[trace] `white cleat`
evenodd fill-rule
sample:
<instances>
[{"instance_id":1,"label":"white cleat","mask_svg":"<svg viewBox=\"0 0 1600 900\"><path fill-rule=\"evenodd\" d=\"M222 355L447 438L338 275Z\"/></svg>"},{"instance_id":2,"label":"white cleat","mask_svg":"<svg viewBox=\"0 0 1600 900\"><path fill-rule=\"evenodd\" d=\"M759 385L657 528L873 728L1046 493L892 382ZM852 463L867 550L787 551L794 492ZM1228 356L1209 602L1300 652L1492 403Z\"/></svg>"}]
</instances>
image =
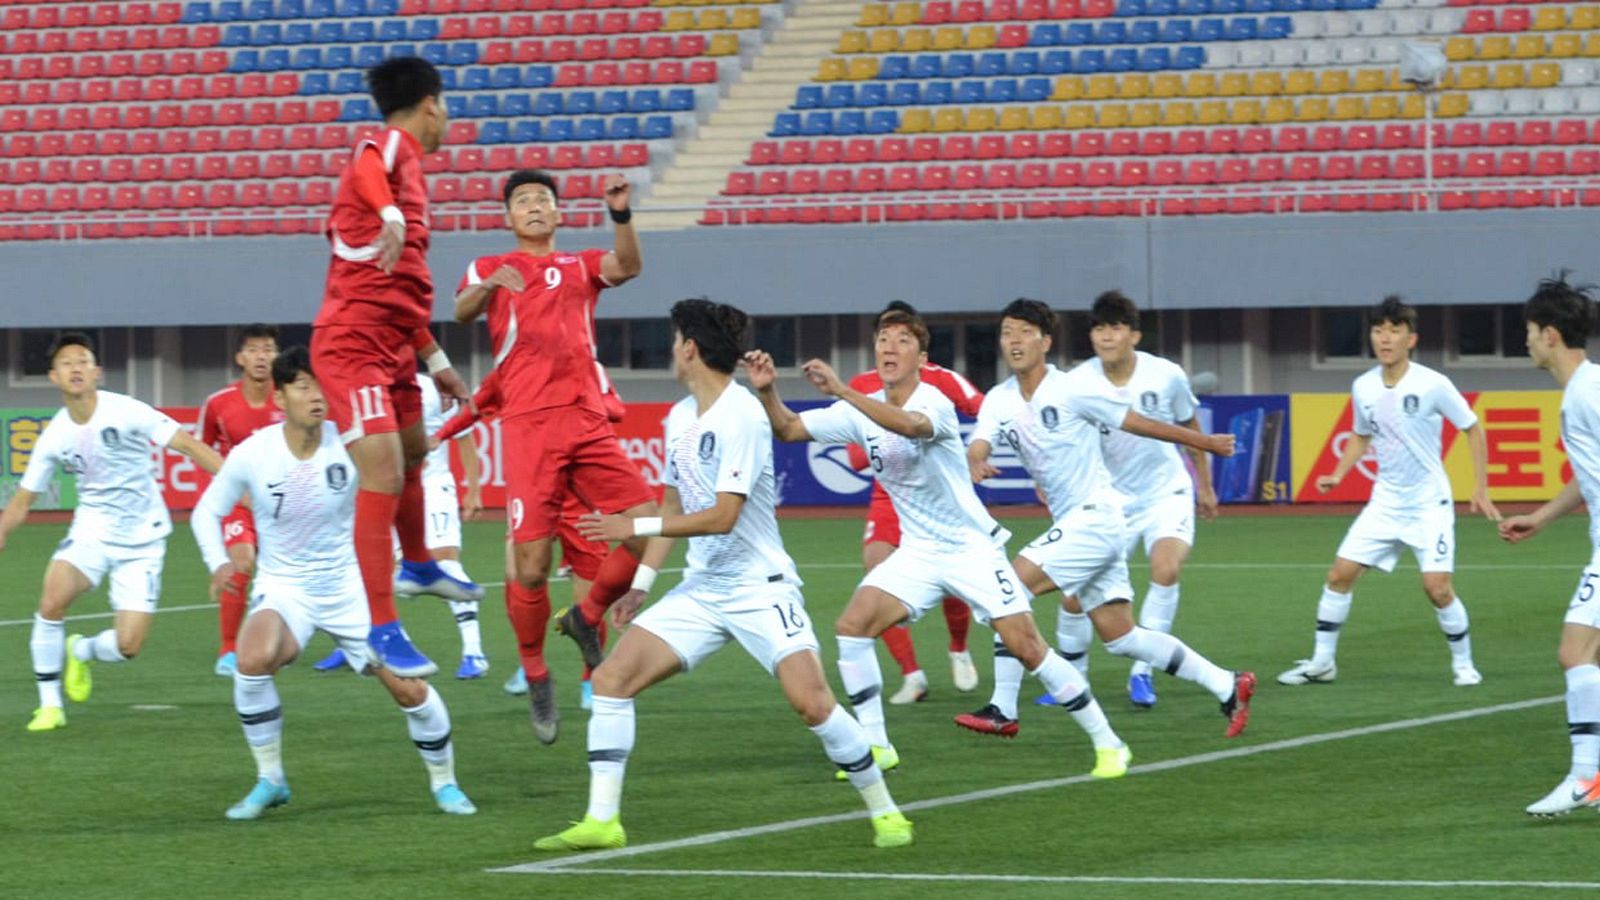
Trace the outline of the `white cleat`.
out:
<instances>
[{"instance_id":1,"label":"white cleat","mask_svg":"<svg viewBox=\"0 0 1600 900\"><path fill-rule=\"evenodd\" d=\"M957 691L968 692L975 690L979 683L979 676L969 651L950 652L950 659L953 683Z\"/></svg>"},{"instance_id":2,"label":"white cleat","mask_svg":"<svg viewBox=\"0 0 1600 900\"><path fill-rule=\"evenodd\" d=\"M1453 666L1453 685L1458 686L1475 686L1483 683L1483 677L1473 665Z\"/></svg>"},{"instance_id":3,"label":"white cleat","mask_svg":"<svg viewBox=\"0 0 1600 900\"><path fill-rule=\"evenodd\" d=\"M927 675L923 671L918 670L906 676L900 688L889 698L889 702L894 705L907 705L921 701L929 695Z\"/></svg>"},{"instance_id":4,"label":"white cleat","mask_svg":"<svg viewBox=\"0 0 1600 900\"><path fill-rule=\"evenodd\" d=\"M1538 817L1552 817L1564 815L1572 811L1586 806L1600 808L1600 779L1592 779L1586 782L1569 775L1542 799L1526 807L1526 812L1530 815Z\"/></svg>"},{"instance_id":5,"label":"white cleat","mask_svg":"<svg viewBox=\"0 0 1600 900\"><path fill-rule=\"evenodd\" d=\"M1280 684L1295 686L1311 684L1333 683L1337 674L1336 664L1330 662L1325 665L1315 663L1311 660L1299 660L1294 667L1278 675L1277 680Z\"/></svg>"}]
</instances>

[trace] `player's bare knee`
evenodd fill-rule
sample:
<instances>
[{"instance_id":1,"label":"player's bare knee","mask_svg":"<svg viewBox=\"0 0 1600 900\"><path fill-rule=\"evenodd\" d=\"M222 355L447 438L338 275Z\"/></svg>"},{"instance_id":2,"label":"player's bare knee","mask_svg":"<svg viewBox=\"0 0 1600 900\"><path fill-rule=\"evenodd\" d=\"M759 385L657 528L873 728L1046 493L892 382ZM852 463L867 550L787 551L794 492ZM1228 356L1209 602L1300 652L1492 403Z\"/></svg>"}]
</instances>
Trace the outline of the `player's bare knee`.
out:
<instances>
[{"instance_id":1,"label":"player's bare knee","mask_svg":"<svg viewBox=\"0 0 1600 900\"><path fill-rule=\"evenodd\" d=\"M1036 629L1029 632L1020 633L1015 629L1008 629L1002 636L1004 644L1027 670L1031 671L1043 664L1049 651L1048 647Z\"/></svg>"},{"instance_id":2,"label":"player's bare knee","mask_svg":"<svg viewBox=\"0 0 1600 900\"><path fill-rule=\"evenodd\" d=\"M522 588L529 590L537 590L543 588L547 585L549 574L549 568L548 563L542 564L535 562L519 560L516 566L515 579Z\"/></svg>"},{"instance_id":3,"label":"player's bare knee","mask_svg":"<svg viewBox=\"0 0 1600 900\"><path fill-rule=\"evenodd\" d=\"M1453 584L1447 579L1441 581L1425 580L1424 585L1424 590L1430 601L1437 608L1443 608L1449 606L1454 600Z\"/></svg>"},{"instance_id":4,"label":"player's bare knee","mask_svg":"<svg viewBox=\"0 0 1600 900\"><path fill-rule=\"evenodd\" d=\"M807 692L801 697L790 697L791 706L802 719L808 727L815 727L825 722L831 715L833 710L838 704L832 693L825 688Z\"/></svg>"},{"instance_id":5,"label":"player's bare knee","mask_svg":"<svg viewBox=\"0 0 1600 900\"><path fill-rule=\"evenodd\" d=\"M631 684L627 673L615 665L608 666L604 661L601 666L595 669L591 675L591 686L595 696L623 699L629 699L637 694L638 688Z\"/></svg>"},{"instance_id":6,"label":"player's bare knee","mask_svg":"<svg viewBox=\"0 0 1600 900\"><path fill-rule=\"evenodd\" d=\"M247 676L260 676L273 674L275 670L275 661L270 653L241 646L237 651L236 669L239 674Z\"/></svg>"},{"instance_id":7,"label":"player's bare knee","mask_svg":"<svg viewBox=\"0 0 1600 900\"><path fill-rule=\"evenodd\" d=\"M1177 584L1181 571L1181 563L1174 561L1164 561L1159 563L1152 561L1150 579L1152 586L1170 587Z\"/></svg>"},{"instance_id":8,"label":"player's bare knee","mask_svg":"<svg viewBox=\"0 0 1600 900\"><path fill-rule=\"evenodd\" d=\"M408 709L420 706L427 701L428 693L428 685L425 680L413 678L397 678L392 679L391 686L391 694L401 706Z\"/></svg>"},{"instance_id":9,"label":"player's bare knee","mask_svg":"<svg viewBox=\"0 0 1600 900\"><path fill-rule=\"evenodd\" d=\"M1325 582L1328 588L1338 593L1349 593L1355 581L1355 576L1346 572L1340 567L1336 565L1327 572Z\"/></svg>"},{"instance_id":10,"label":"player's bare knee","mask_svg":"<svg viewBox=\"0 0 1600 900\"><path fill-rule=\"evenodd\" d=\"M1069 595L1063 597L1061 601L1061 608L1066 612L1073 615L1079 615L1083 614L1083 610L1080 599L1075 595Z\"/></svg>"}]
</instances>

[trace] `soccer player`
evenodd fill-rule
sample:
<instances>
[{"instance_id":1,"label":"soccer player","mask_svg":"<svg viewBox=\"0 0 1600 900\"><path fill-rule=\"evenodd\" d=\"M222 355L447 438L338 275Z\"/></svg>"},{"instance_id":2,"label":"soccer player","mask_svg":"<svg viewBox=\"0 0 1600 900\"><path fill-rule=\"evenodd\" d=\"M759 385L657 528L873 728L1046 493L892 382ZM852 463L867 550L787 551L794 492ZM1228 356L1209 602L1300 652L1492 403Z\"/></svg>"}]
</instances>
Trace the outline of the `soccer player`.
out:
<instances>
[{"instance_id":1,"label":"soccer player","mask_svg":"<svg viewBox=\"0 0 1600 900\"><path fill-rule=\"evenodd\" d=\"M537 850L573 850L624 847L626 840L619 813L623 774L635 735L634 697L651 685L692 668L733 640L776 678L790 704L822 742L826 754L857 788L870 811L876 847L902 846L913 842L913 826L896 808L862 728L836 701L825 679L794 564L783 547L775 516L777 497L771 430L758 402L747 389L732 382L750 320L741 310L704 300L685 300L672 307L674 375L690 394L673 406L666 421L667 470L663 515L635 518L595 515L585 519L586 530L595 539L618 540L637 535L651 537L629 592L613 607L613 619L619 626L634 622L595 673L595 694L589 729L590 800L582 822L536 842ZM683 582L634 619L676 537L690 538Z\"/></svg>"},{"instance_id":2,"label":"soccer player","mask_svg":"<svg viewBox=\"0 0 1600 900\"><path fill-rule=\"evenodd\" d=\"M286 415L284 423L263 430L234 449L193 512L191 526L216 590L235 574L223 544L222 520L247 495L256 513L261 552L253 587L253 608L241 632L234 683L234 704L259 773L252 791L226 811L227 819L253 819L291 799L282 764L283 709L272 676L295 660L315 630L324 631L339 644L356 668L374 674L405 712L410 734L424 760L436 804L446 813L467 815L477 811L455 781L449 712L437 692L423 680L397 676L371 655L365 643L370 621L352 545L358 474L336 427L325 419L327 406L305 348L287 348L272 364L277 402Z\"/></svg>"},{"instance_id":3,"label":"soccer player","mask_svg":"<svg viewBox=\"0 0 1600 900\"><path fill-rule=\"evenodd\" d=\"M1600 581L1600 367L1587 359L1585 345L1594 325L1593 303L1585 291L1568 285L1563 276L1542 281L1524 307L1527 349L1534 364L1548 372L1562 388L1561 437L1574 475L1557 496L1530 514L1510 517L1499 524L1500 537L1513 544L1533 538L1549 523L1577 508L1580 503L1587 504L1590 520L1591 559L1581 575L1565 615L1558 648L1558 661L1565 673L1567 715L1572 754L1569 774L1547 795L1525 809L1534 816L1559 816L1585 806L1600 807L1600 685L1600 599L1595 598Z\"/></svg>"},{"instance_id":4,"label":"soccer player","mask_svg":"<svg viewBox=\"0 0 1600 900\"><path fill-rule=\"evenodd\" d=\"M1335 655L1340 629L1349 616L1355 582L1370 566L1391 572L1403 549L1410 549L1419 564L1424 592L1432 603L1450 652L1454 685L1471 687L1483 681L1472 660L1468 612L1453 588L1455 510L1449 481L1441 459L1441 430L1444 419L1466 434L1475 473L1471 509L1497 522L1502 518L1488 495L1486 437L1481 423L1448 377L1409 358L1417 340L1417 310L1391 295L1371 311L1370 341L1378 364L1357 378L1352 385L1353 430L1333 473L1317 478L1316 488L1324 493L1335 488L1371 448L1376 454L1379 473L1369 502L1351 526L1336 553L1318 604L1313 656L1277 676L1279 682L1290 686L1333 682L1337 674Z\"/></svg>"},{"instance_id":5,"label":"soccer player","mask_svg":"<svg viewBox=\"0 0 1600 900\"><path fill-rule=\"evenodd\" d=\"M59 544L47 567L29 644L40 703L26 729L31 732L52 731L66 726L63 698L63 664L66 698L82 703L91 696L91 662L122 663L136 656L147 637L159 597L166 539L171 530L170 517L151 469L152 446L169 448L190 458L204 471L215 474L222 462L219 455L161 412L130 396L98 389L101 374L91 339L83 332L67 331L57 336L48 349L50 381L61 391L63 405L37 439L18 489L0 514L0 552L9 534L24 522L37 496L48 489L57 469L75 476L78 500L67 537ZM64 617L74 601L109 577L114 626L91 637L65 635Z\"/></svg>"},{"instance_id":6,"label":"soccer player","mask_svg":"<svg viewBox=\"0 0 1600 900\"><path fill-rule=\"evenodd\" d=\"M1123 494L1117 490L1103 459L1101 431L1114 428L1142 438L1176 443L1224 456L1232 454L1233 435L1210 435L1133 413L1127 400L1108 389L1096 368L1085 364L1065 373L1046 363L1056 325L1056 314L1043 302L1019 298L1004 309L1000 324L1000 345L1013 376L989 392L965 456L974 483L999 473L988 461L995 444L1010 444L1042 492L1054 520L1052 526L1019 554L1012 565L1029 596L1057 591L1076 598L1111 653L1160 666L1169 673L1202 686L1216 697L1228 722L1226 736L1235 737L1246 728L1255 675L1222 669L1171 635L1134 625L1126 560L1128 543ZM1022 676L1021 664L1003 647L995 648L995 696L980 711L955 717L959 727L1010 738L1018 732L1017 696Z\"/></svg>"},{"instance_id":7,"label":"soccer player","mask_svg":"<svg viewBox=\"0 0 1600 900\"><path fill-rule=\"evenodd\" d=\"M271 364L277 354L277 326L257 323L245 326L240 332L233 361L242 370L242 378L209 396L200 408L198 429L200 440L224 456L256 431L282 420L282 414L273 399ZM256 536L250 508L240 504L224 522L224 541L236 573L219 593L219 617L221 644L214 669L216 675L231 678L236 664L236 638L246 611L249 583L256 555Z\"/></svg>"},{"instance_id":8,"label":"soccer player","mask_svg":"<svg viewBox=\"0 0 1600 900\"><path fill-rule=\"evenodd\" d=\"M849 388L824 361L810 360L802 367L807 377L822 393L839 399L830 406L797 414L785 407L777 394L772 357L757 350L746 360L749 373L779 441L858 444L866 448L878 479L884 484L902 521L902 545L864 578L836 623L841 679L882 768L894 768L900 759L887 734L882 703L882 677L875 651L875 638L890 626L919 616L950 594L961 599L1000 636L1006 650L1023 663L1090 736L1097 755L1093 776L1111 779L1125 774L1132 753L1111 727L1080 672L1045 645L1032 619L1026 586L1019 583L1004 550L1009 533L988 514L972 487L953 404L938 390L921 382L918 374L926 360L928 332L920 318L896 310L880 317L875 339L876 362L885 388L868 396Z\"/></svg>"},{"instance_id":9,"label":"soccer player","mask_svg":"<svg viewBox=\"0 0 1600 900\"><path fill-rule=\"evenodd\" d=\"M508 176L504 188L507 222L516 239L516 250L470 263L455 298L455 319L464 325L485 314L501 388L506 487L516 586L507 601L526 667L536 732L554 737L557 714L549 672L529 668L530 649L542 645L552 548L568 493L576 495L588 510L650 516L657 512L654 495L620 446L609 421L594 360L593 312L601 290L628 282L642 271L642 258L629 204L632 189L621 175L608 176L603 191L615 229L615 250L557 251L554 240L562 218L555 178L539 170L520 170ZM583 601L557 615L556 628L576 641L588 666L597 666L602 658L599 625L606 609L629 589L644 539L630 538L608 553Z\"/></svg>"},{"instance_id":10,"label":"soccer player","mask_svg":"<svg viewBox=\"0 0 1600 900\"><path fill-rule=\"evenodd\" d=\"M355 549L372 618L371 650L389 670L406 677L424 677L438 667L415 648L399 622L394 603L391 528L399 532L404 560L399 578L415 583L415 590L458 601L472 599L471 591L442 571L427 553L421 465L427 452L416 373L419 354L444 394L466 403L470 393L428 331L433 305L433 284L426 260L430 237L427 194L421 159L438 148L448 124L439 73L429 62L415 57L394 57L366 73L374 100L385 121L385 130L357 144L341 175L326 228L332 251L322 309L313 324L311 350L325 394L329 419L338 426L360 475L356 506Z\"/></svg>"},{"instance_id":11,"label":"soccer player","mask_svg":"<svg viewBox=\"0 0 1600 900\"><path fill-rule=\"evenodd\" d=\"M863 567L869 572L889 556L900 543L900 523L892 502L880 482L874 480L862 550ZM974 691L979 681L967 644L972 613L965 603L953 597L944 597L942 610L950 637L949 651L953 683L958 691ZM904 625L894 625L883 633L882 640L902 670L903 684L889 699L890 704L903 705L921 701L928 696L928 680L917 659L910 629ZM919 377L949 398L959 412L976 417L984 395L960 374L929 362L923 365ZM875 368L851 378L851 389L869 395L882 388L882 381ZM865 451L854 445L849 448L851 465L859 471L870 471L871 463ZM889 303L883 312L898 311L916 316L916 310L910 304L897 300Z\"/></svg>"}]
</instances>

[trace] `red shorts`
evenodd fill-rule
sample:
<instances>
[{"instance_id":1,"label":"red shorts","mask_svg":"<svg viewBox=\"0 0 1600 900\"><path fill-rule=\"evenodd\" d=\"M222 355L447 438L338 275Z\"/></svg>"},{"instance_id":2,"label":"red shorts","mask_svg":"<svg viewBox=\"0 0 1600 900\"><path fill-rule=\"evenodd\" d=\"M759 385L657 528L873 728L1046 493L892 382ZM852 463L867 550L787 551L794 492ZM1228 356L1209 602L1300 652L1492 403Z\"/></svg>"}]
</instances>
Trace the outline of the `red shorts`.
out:
<instances>
[{"instance_id":1,"label":"red shorts","mask_svg":"<svg viewBox=\"0 0 1600 900\"><path fill-rule=\"evenodd\" d=\"M313 367L327 403L329 420L335 422L347 444L367 435L396 432L421 419L421 392L416 382L417 361L412 342L415 329L370 324L358 326L328 325L313 328L310 348Z\"/></svg>"},{"instance_id":2,"label":"red shorts","mask_svg":"<svg viewBox=\"0 0 1600 900\"><path fill-rule=\"evenodd\" d=\"M565 408L501 420L508 519L514 544L556 536L570 492L586 509L613 514L656 499L637 467L624 453L607 418L578 408Z\"/></svg>"},{"instance_id":3,"label":"red shorts","mask_svg":"<svg viewBox=\"0 0 1600 900\"><path fill-rule=\"evenodd\" d=\"M223 533L225 547L230 548L236 545L257 546L257 537L251 509L239 504L223 521Z\"/></svg>"},{"instance_id":4,"label":"red shorts","mask_svg":"<svg viewBox=\"0 0 1600 900\"><path fill-rule=\"evenodd\" d=\"M884 542L898 548L901 541L901 532L898 516L891 502L880 502L874 499L869 508L863 540L863 545L879 542Z\"/></svg>"},{"instance_id":5,"label":"red shorts","mask_svg":"<svg viewBox=\"0 0 1600 900\"><path fill-rule=\"evenodd\" d=\"M564 516L559 523L557 535L562 551L561 561L565 565L571 567L574 575L592 583L598 573L600 566L610 549L609 544L587 540L577 531L575 519Z\"/></svg>"}]
</instances>

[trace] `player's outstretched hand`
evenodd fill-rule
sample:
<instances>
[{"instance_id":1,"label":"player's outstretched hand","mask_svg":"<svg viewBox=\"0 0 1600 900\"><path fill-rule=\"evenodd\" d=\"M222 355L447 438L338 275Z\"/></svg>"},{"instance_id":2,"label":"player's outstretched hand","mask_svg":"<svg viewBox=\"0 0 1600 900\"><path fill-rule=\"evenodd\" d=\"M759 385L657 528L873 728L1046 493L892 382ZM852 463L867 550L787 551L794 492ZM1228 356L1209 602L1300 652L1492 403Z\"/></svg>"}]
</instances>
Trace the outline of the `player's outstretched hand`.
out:
<instances>
[{"instance_id":1,"label":"player's outstretched hand","mask_svg":"<svg viewBox=\"0 0 1600 900\"><path fill-rule=\"evenodd\" d=\"M602 188L605 201L609 208L619 212L629 208L631 200L631 186L626 177L620 174L606 176Z\"/></svg>"},{"instance_id":2,"label":"player's outstretched hand","mask_svg":"<svg viewBox=\"0 0 1600 900\"><path fill-rule=\"evenodd\" d=\"M1236 439L1232 433L1209 434L1209 452L1215 456L1224 457L1230 457L1234 454Z\"/></svg>"},{"instance_id":3,"label":"player's outstretched hand","mask_svg":"<svg viewBox=\"0 0 1600 900\"><path fill-rule=\"evenodd\" d=\"M839 397L846 389L845 385L831 366L821 359L812 359L803 364L802 369L805 376L819 391L828 396Z\"/></svg>"},{"instance_id":4,"label":"player's outstretched hand","mask_svg":"<svg viewBox=\"0 0 1600 900\"><path fill-rule=\"evenodd\" d=\"M1315 486L1318 492L1325 495L1339 485L1340 479L1330 474L1317 477L1315 482Z\"/></svg>"},{"instance_id":5,"label":"player's outstretched hand","mask_svg":"<svg viewBox=\"0 0 1600 900\"><path fill-rule=\"evenodd\" d=\"M381 229L378 241L379 254L378 261L380 268L386 273L391 272L400 259L405 243L405 226L398 222L386 221Z\"/></svg>"},{"instance_id":6,"label":"player's outstretched hand","mask_svg":"<svg viewBox=\"0 0 1600 900\"><path fill-rule=\"evenodd\" d=\"M1493 522L1501 522L1503 517L1489 496L1486 489L1479 488L1475 491L1471 499L1470 506L1471 511L1480 513Z\"/></svg>"},{"instance_id":7,"label":"player's outstretched hand","mask_svg":"<svg viewBox=\"0 0 1600 900\"><path fill-rule=\"evenodd\" d=\"M486 287L491 285L495 288L504 288L514 293L519 293L526 289L525 280L520 271L507 263L496 269L483 283Z\"/></svg>"},{"instance_id":8,"label":"player's outstretched hand","mask_svg":"<svg viewBox=\"0 0 1600 900\"><path fill-rule=\"evenodd\" d=\"M776 377L775 366L771 357L767 352L759 350L751 350L744 355L743 362L752 388L758 391L771 387Z\"/></svg>"},{"instance_id":9,"label":"player's outstretched hand","mask_svg":"<svg viewBox=\"0 0 1600 900\"><path fill-rule=\"evenodd\" d=\"M476 520L482 512L483 506L481 487L477 485L471 485L466 489L461 502L461 515L464 520L471 521Z\"/></svg>"},{"instance_id":10,"label":"player's outstretched hand","mask_svg":"<svg viewBox=\"0 0 1600 900\"><path fill-rule=\"evenodd\" d=\"M613 626L619 628L624 628L631 622L648 597L647 592L637 589L630 589L616 601L610 608L610 614Z\"/></svg>"},{"instance_id":11,"label":"player's outstretched hand","mask_svg":"<svg viewBox=\"0 0 1600 900\"><path fill-rule=\"evenodd\" d=\"M231 561L218 567L212 574L209 589L209 596L212 602L217 602L224 587L237 571L236 567Z\"/></svg>"},{"instance_id":12,"label":"player's outstretched hand","mask_svg":"<svg viewBox=\"0 0 1600 900\"><path fill-rule=\"evenodd\" d=\"M1001 474L999 469L986 459L982 460L968 458L970 476L974 485Z\"/></svg>"},{"instance_id":13,"label":"player's outstretched hand","mask_svg":"<svg viewBox=\"0 0 1600 900\"><path fill-rule=\"evenodd\" d=\"M1498 527L1499 536L1502 540L1514 544L1528 540L1535 536L1543 527L1533 515L1520 515L1500 520Z\"/></svg>"},{"instance_id":14,"label":"player's outstretched hand","mask_svg":"<svg viewBox=\"0 0 1600 900\"><path fill-rule=\"evenodd\" d=\"M1202 520L1211 521L1217 518L1219 507L1218 497L1213 487L1207 486L1197 492L1196 501L1196 509Z\"/></svg>"},{"instance_id":15,"label":"player's outstretched hand","mask_svg":"<svg viewBox=\"0 0 1600 900\"><path fill-rule=\"evenodd\" d=\"M579 532L587 539L593 541L617 542L632 539L635 535L635 528L633 518L625 515L605 515L595 512L580 517L577 524Z\"/></svg>"},{"instance_id":16,"label":"player's outstretched hand","mask_svg":"<svg viewBox=\"0 0 1600 900\"><path fill-rule=\"evenodd\" d=\"M460 375L453 367L441 370L433 375L437 387L441 396L441 406L444 411L451 410L457 401L470 410L472 406L472 395L466 384Z\"/></svg>"}]
</instances>

